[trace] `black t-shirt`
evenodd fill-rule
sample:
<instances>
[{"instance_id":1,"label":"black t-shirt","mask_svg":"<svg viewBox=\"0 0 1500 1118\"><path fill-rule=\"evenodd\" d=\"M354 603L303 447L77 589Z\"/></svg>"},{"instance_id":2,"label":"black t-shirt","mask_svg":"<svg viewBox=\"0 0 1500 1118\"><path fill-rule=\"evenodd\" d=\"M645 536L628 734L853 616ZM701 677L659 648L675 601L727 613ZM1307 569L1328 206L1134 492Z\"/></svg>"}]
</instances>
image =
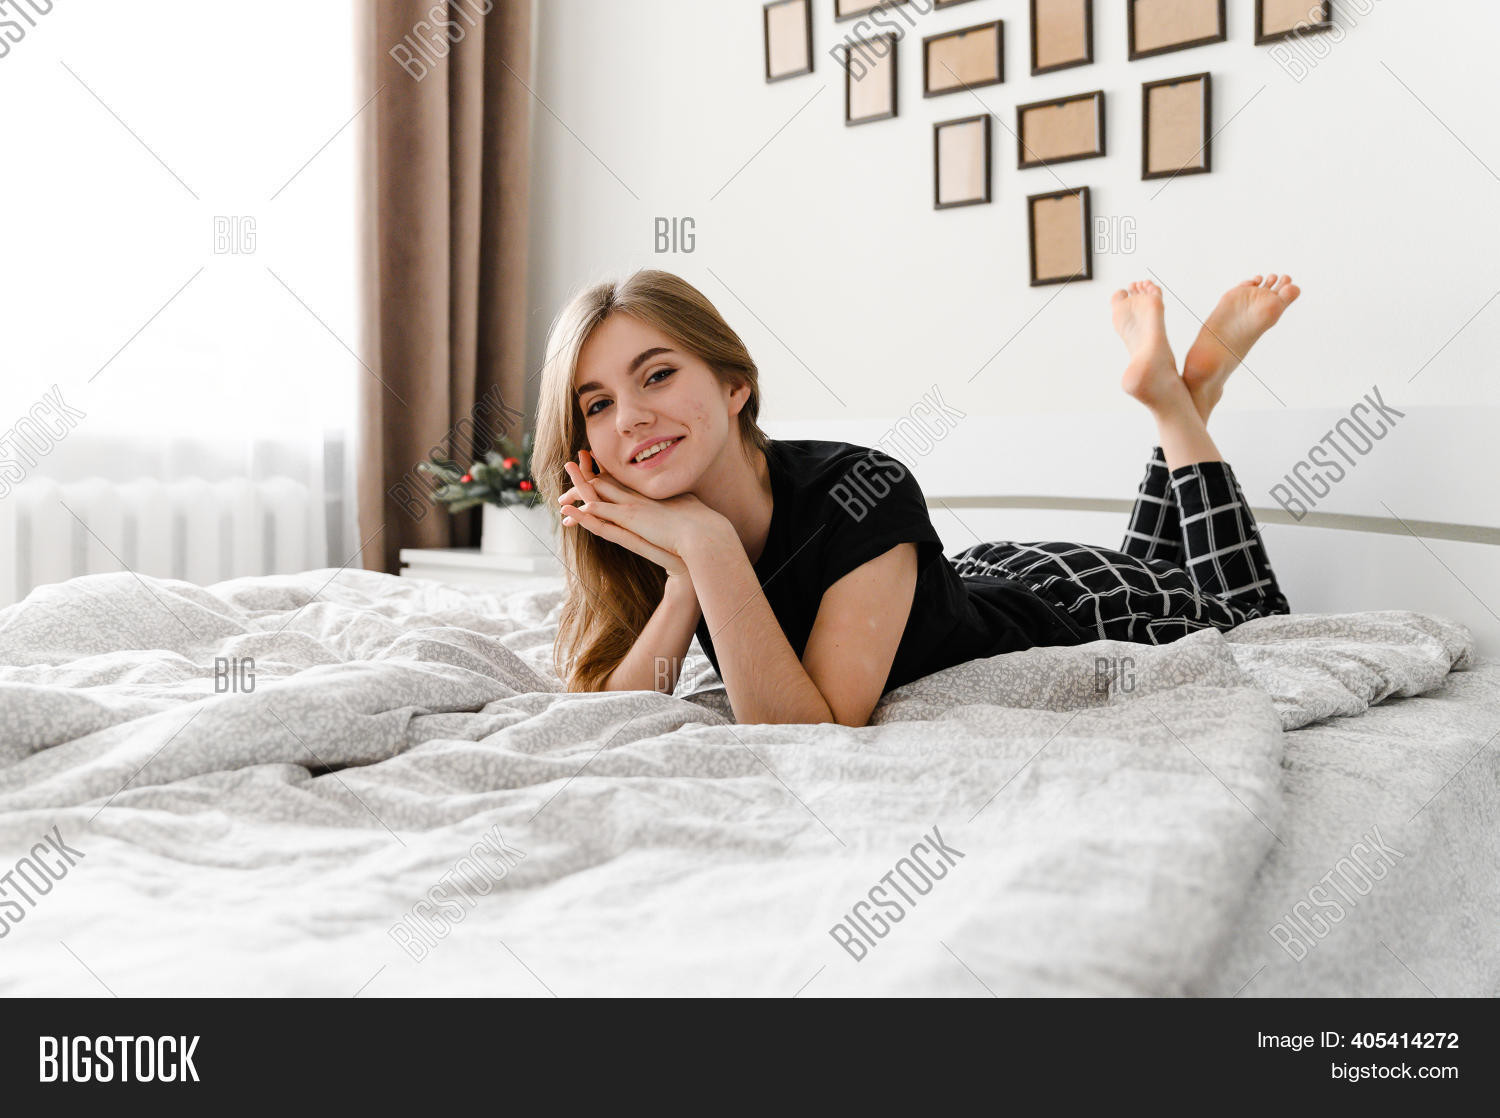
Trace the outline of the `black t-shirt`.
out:
<instances>
[{"instance_id":1,"label":"black t-shirt","mask_svg":"<svg viewBox=\"0 0 1500 1118\"><path fill-rule=\"evenodd\" d=\"M824 591L846 574L904 541L918 545L918 577L908 620L883 691L965 661L1041 645L1073 645L1092 639L1057 606L1021 583L998 576L959 576L932 524L920 485L904 464L878 450L844 442L817 440L772 440L767 456L774 507L765 548L752 567L784 634L799 659L803 656ZM717 672L719 664L705 620L700 618L695 635Z\"/></svg>"}]
</instances>

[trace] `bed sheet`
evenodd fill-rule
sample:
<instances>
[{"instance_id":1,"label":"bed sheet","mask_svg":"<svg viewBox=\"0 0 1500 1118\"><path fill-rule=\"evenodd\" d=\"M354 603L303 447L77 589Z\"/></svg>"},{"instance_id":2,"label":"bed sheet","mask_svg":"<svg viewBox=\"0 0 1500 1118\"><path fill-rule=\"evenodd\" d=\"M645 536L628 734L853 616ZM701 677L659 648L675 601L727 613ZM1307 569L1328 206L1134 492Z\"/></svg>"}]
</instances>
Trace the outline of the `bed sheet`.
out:
<instances>
[{"instance_id":1,"label":"bed sheet","mask_svg":"<svg viewBox=\"0 0 1500 1118\"><path fill-rule=\"evenodd\" d=\"M1353 717L1315 722L1288 734L1282 775L1287 813L1223 955L1196 992L1227 996L1500 996L1500 660L1488 657L1450 674L1441 687L1419 696L1392 699Z\"/></svg>"},{"instance_id":2,"label":"bed sheet","mask_svg":"<svg viewBox=\"0 0 1500 1118\"><path fill-rule=\"evenodd\" d=\"M40 589L0 613L0 865L34 855L78 859L0 938L0 993L347 993L1184 994L1221 958L1258 872L1288 821L1281 771L1288 727L1324 718L1350 722L1370 704L1432 690L1471 656L1468 632L1447 620L1403 612L1260 619L1227 636L1210 629L1161 648L1113 643L1037 649L960 664L887 694L869 726L737 726L700 657L674 697L648 692L567 694L549 668L560 591L537 589L496 596L369 572L324 570L198 586L173 580L99 574ZM255 688L224 688L223 663L254 658Z\"/></svg>"}]
</instances>

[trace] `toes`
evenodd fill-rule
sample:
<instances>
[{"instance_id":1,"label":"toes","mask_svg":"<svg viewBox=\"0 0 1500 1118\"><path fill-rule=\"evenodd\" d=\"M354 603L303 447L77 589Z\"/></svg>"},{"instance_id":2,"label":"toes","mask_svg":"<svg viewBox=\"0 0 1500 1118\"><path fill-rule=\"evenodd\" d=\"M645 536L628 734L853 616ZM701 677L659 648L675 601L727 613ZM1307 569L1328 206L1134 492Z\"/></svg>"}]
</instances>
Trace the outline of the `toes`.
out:
<instances>
[{"instance_id":1,"label":"toes","mask_svg":"<svg viewBox=\"0 0 1500 1118\"><path fill-rule=\"evenodd\" d=\"M1120 289L1113 294L1112 301L1119 301L1120 299L1129 297L1129 292L1124 289Z\"/></svg>"},{"instance_id":2,"label":"toes","mask_svg":"<svg viewBox=\"0 0 1500 1118\"><path fill-rule=\"evenodd\" d=\"M1283 286L1278 293L1285 303L1289 304L1294 301L1300 294L1300 288L1293 284L1288 283Z\"/></svg>"},{"instance_id":3,"label":"toes","mask_svg":"<svg viewBox=\"0 0 1500 1118\"><path fill-rule=\"evenodd\" d=\"M1263 280L1263 276L1258 274L1252 279L1245 281L1245 286L1259 286Z\"/></svg>"}]
</instances>

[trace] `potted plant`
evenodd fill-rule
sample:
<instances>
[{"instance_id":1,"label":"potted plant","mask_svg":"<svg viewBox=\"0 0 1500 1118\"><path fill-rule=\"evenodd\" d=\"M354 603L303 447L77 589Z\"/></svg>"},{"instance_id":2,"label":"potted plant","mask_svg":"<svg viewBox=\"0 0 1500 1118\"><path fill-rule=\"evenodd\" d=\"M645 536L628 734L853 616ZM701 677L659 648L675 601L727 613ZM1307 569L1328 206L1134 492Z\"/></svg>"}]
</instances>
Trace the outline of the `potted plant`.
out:
<instances>
[{"instance_id":1,"label":"potted plant","mask_svg":"<svg viewBox=\"0 0 1500 1118\"><path fill-rule=\"evenodd\" d=\"M417 469L435 478L438 483L430 495L434 502L444 505L451 514L459 512L483 504L481 551L487 554L514 556L534 556L555 554L559 517L543 507L535 479L531 476L533 435L527 432L518 448L508 436L496 439L495 448L486 452L483 461L474 461L466 471L452 460L432 455L429 460L418 464Z\"/></svg>"}]
</instances>

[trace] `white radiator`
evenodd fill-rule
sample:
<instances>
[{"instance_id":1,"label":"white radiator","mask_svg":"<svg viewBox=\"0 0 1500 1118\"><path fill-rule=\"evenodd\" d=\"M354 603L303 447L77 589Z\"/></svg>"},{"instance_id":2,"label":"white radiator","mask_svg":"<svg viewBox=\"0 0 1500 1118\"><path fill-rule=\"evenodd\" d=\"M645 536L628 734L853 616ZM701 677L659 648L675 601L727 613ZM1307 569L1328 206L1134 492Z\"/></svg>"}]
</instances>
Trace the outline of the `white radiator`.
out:
<instances>
[{"instance_id":1,"label":"white radiator","mask_svg":"<svg viewBox=\"0 0 1500 1118\"><path fill-rule=\"evenodd\" d=\"M213 482L193 478L165 482L147 478L121 484L97 477L67 484L35 477L16 487L0 504L0 607L21 599L34 587L84 574L124 570L206 584L241 576L294 572L328 566L326 531L318 497L306 485L284 477L254 482L244 478Z\"/></svg>"}]
</instances>

